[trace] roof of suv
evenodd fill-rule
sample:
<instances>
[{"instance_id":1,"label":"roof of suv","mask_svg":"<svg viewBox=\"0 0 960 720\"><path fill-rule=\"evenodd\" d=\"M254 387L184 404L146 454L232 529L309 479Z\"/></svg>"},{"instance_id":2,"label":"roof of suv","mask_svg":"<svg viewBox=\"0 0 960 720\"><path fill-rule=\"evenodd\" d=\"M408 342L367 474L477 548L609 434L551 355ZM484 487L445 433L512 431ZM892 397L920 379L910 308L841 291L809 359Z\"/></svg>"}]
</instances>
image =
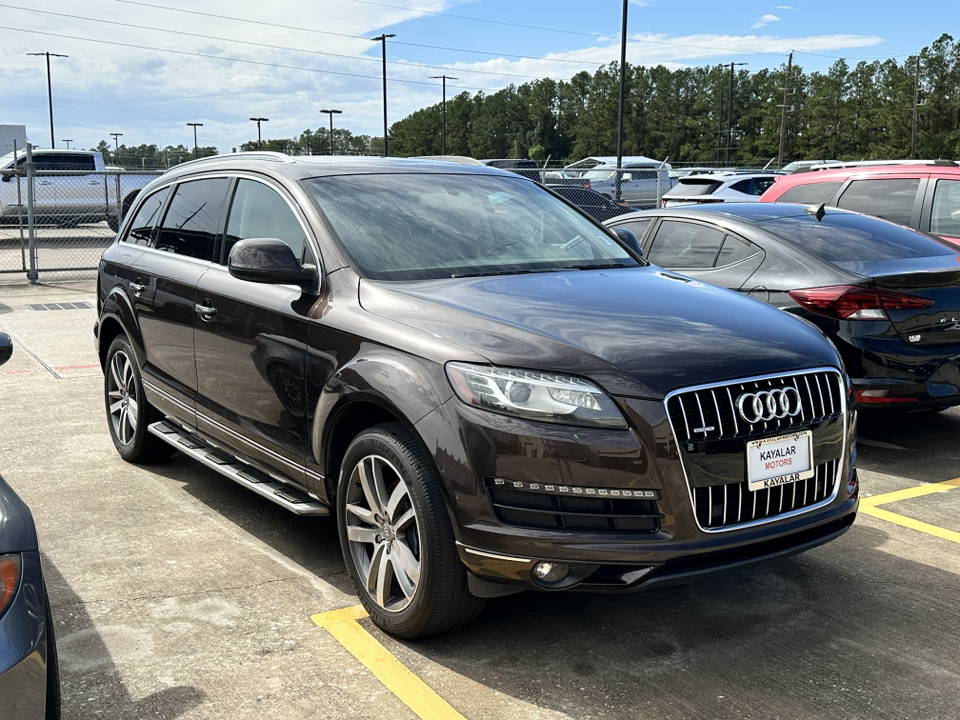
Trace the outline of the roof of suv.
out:
<instances>
[{"instance_id":1,"label":"roof of suv","mask_svg":"<svg viewBox=\"0 0 960 720\"><path fill-rule=\"evenodd\" d=\"M356 174L391 173L493 174L516 178L517 174L484 165L467 165L436 159L415 159L361 156L290 156L282 153L254 151L219 155L183 163L167 170L165 177L185 175L219 169L265 171L297 179L335 175Z\"/></svg>"},{"instance_id":2,"label":"roof of suv","mask_svg":"<svg viewBox=\"0 0 960 720\"><path fill-rule=\"evenodd\" d=\"M871 166L856 166L797 173L778 177L775 182L760 198L760 202L774 202L789 189L801 185L831 182L841 182L853 177L864 178L882 176L913 177L926 177L932 175L943 177L960 178L960 167L955 164L923 164L919 162L915 164L906 164Z\"/></svg>"}]
</instances>

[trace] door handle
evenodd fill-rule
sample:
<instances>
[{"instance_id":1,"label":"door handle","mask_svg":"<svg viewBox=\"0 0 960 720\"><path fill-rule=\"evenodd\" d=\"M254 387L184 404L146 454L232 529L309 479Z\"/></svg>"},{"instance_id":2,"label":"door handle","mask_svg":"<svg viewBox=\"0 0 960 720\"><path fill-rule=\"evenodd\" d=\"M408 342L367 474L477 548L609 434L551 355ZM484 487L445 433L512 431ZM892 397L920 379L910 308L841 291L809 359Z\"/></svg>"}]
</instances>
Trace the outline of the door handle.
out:
<instances>
[{"instance_id":1,"label":"door handle","mask_svg":"<svg viewBox=\"0 0 960 720\"><path fill-rule=\"evenodd\" d=\"M88 184L97 186L101 185L100 181L96 180L91 180L87 182L89 183Z\"/></svg>"},{"instance_id":2,"label":"door handle","mask_svg":"<svg viewBox=\"0 0 960 720\"><path fill-rule=\"evenodd\" d=\"M139 297L142 292L146 289L146 285L139 283L141 282L131 282L129 285L130 290L132 291L135 297ZM143 280L140 278L138 278L138 281Z\"/></svg>"},{"instance_id":3,"label":"door handle","mask_svg":"<svg viewBox=\"0 0 960 720\"><path fill-rule=\"evenodd\" d=\"M36 182L38 183L36 184L43 185L52 185L52 182L48 180L40 180Z\"/></svg>"},{"instance_id":4,"label":"door handle","mask_svg":"<svg viewBox=\"0 0 960 720\"><path fill-rule=\"evenodd\" d=\"M216 308L207 305L195 304L195 311L203 322L214 322L217 312ZM203 302L210 302L208 299Z\"/></svg>"}]
</instances>

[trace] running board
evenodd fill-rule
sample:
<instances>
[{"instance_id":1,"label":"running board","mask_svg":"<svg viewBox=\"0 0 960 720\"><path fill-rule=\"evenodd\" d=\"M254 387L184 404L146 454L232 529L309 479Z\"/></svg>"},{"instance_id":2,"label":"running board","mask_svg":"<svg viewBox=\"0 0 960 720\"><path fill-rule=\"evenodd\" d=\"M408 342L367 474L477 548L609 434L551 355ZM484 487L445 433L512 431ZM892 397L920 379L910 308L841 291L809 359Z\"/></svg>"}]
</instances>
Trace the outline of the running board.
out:
<instances>
[{"instance_id":1,"label":"running board","mask_svg":"<svg viewBox=\"0 0 960 720\"><path fill-rule=\"evenodd\" d=\"M149 432L173 446L186 455L200 462L234 481L295 514L309 516L329 516L331 512L329 507L298 489L279 481L208 444L202 439L164 421L159 421L148 426Z\"/></svg>"}]
</instances>

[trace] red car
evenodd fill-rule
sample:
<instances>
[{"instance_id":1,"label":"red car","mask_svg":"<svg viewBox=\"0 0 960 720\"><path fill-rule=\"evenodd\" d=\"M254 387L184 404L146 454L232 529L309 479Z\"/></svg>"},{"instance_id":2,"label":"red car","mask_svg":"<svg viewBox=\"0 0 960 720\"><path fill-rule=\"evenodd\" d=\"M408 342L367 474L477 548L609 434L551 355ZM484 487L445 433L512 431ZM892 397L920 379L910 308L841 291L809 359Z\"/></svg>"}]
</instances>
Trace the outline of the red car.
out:
<instances>
[{"instance_id":1,"label":"red car","mask_svg":"<svg viewBox=\"0 0 960 720\"><path fill-rule=\"evenodd\" d=\"M760 198L760 202L785 202L809 204L825 204L880 217L937 236L960 248L960 167L954 161L944 160L906 165L861 166L807 171L778 177L776 181Z\"/></svg>"}]
</instances>

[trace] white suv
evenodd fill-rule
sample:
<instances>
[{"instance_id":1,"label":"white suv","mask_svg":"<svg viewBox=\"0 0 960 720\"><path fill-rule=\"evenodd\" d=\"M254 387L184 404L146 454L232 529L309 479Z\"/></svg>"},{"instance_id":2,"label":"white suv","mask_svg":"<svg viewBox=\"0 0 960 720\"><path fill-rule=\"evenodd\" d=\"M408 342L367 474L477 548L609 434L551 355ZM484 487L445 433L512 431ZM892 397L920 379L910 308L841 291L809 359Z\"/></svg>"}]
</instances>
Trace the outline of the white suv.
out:
<instances>
[{"instance_id":1,"label":"white suv","mask_svg":"<svg viewBox=\"0 0 960 720\"><path fill-rule=\"evenodd\" d=\"M694 175L679 178L678 183L662 196L661 207L670 207L680 205L725 202L755 202L781 173L773 172L738 172L733 171Z\"/></svg>"}]
</instances>

